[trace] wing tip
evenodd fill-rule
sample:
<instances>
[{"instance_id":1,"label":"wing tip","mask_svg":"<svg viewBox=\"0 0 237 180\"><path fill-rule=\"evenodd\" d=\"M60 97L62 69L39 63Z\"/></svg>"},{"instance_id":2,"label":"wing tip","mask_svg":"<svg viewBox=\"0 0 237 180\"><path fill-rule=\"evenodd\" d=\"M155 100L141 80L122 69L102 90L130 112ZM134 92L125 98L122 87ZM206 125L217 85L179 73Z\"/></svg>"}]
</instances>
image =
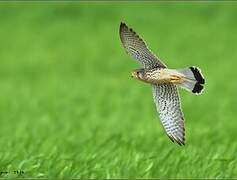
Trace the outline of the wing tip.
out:
<instances>
[{"instance_id":1,"label":"wing tip","mask_svg":"<svg viewBox=\"0 0 237 180\"><path fill-rule=\"evenodd\" d=\"M126 25L122 20L120 23L120 27L126 26Z\"/></svg>"},{"instance_id":2,"label":"wing tip","mask_svg":"<svg viewBox=\"0 0 237 180\"><path fill-rule=\"evenodd\" d=\"M144 40L131 28L127 26L125 22L121 20L120 23L119 32L120 40L127 53L128 54L139 61L143 67L160 67L164 68L167 66L159 60L152 52L147 46ZM131 47L136 50L139 51L135 53L132 49L131 51ZM143 57L137 57L137 54Z\"/></svg>"},{"instance_id":3,"label":"wing tip","mask_svg":"<svg viewBox=\"0 0 237 180\"><path fill-rule=\"evenodd\" d=\"M184 139L182 140L176 140L176 144L177 143L181 146L185 146L185 142Z\"/></svg>"},{"instance_id":4,"label":"wing tip","mask_svg":"<svg viewBox=\"0 0 237 180\"><path fill-rule=\"evenodd\" d=\"M120 24L120 33L122 33L122 31L127 31L131 32L135 35L140 39L141 39L136 33L133 29L128 27L125 22L121 21Z\"/></svg>"},{"instance_id":5,"label":"wing tip","mask_svg":"<svg viewBox=\"0 0 237 180\"><path fill-rule=\"evenodd\" d=\"M123 33L123 32L127 30L125 29L128 29L127 25L123 22L121 20L120 25L119 32L120 38L123 44L124 40ZM123 45L123 46L124 46L125 45Z\"/></svg>"},{"instance_id":6,"label":"wing tip","mask_svg":"<svg viewBox=\"0 0 237 180\"><path fill-rule=\"evenodd\" d=\"M176 143L181 146L185 146L185 140L184 135L182 139L182 140L174 137L167 134L167 135L172 142L175 143Z\"/></svg>"},{"instance_id":7,"label":"wing tip","mask_svg":"<svg viewBox=\"0 0 237 180\"><path fill-rule=\"evenodd\" d=\"M120 23L120 33L123 29L127 28L125 29L128 29L128 26L126 24L126 22L125 24L122 20Z\"/></svg>"}]
</instances>

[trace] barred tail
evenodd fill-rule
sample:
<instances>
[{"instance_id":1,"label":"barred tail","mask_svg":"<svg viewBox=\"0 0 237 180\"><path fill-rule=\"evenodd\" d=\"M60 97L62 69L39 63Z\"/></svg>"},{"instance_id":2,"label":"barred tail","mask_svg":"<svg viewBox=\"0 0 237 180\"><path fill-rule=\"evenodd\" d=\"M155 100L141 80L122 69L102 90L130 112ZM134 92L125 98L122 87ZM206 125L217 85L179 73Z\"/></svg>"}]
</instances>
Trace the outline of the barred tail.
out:
<instances>
[{"instance_id":1,"label":"barred tail","mask_svg":"<svg viewBox=\"0 0 237 180\"><path fill-rule=\"evenodd\" d=\"M181 73L185 76L184 81L180 86L196 94L200 94L204 88L205 80L202 74L200 69L196 67L188 67L190 68L186 68L178 70Z\"/></svg>"}]
</instances>

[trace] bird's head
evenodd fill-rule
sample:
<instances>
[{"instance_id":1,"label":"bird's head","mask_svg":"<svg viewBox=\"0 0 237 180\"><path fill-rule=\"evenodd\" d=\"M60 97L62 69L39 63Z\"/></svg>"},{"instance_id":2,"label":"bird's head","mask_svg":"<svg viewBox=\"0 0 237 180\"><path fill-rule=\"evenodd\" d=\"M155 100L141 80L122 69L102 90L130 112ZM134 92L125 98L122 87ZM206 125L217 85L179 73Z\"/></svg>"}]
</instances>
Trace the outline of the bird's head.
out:
<instances>
[{"instance_id":1,"label":"bird's head","mask_svg":"<svg viewBox=\"0 0 237 180\"><path fill-rule=\"evenodd\" d=\"M140 80L144 80L145 76L145 70L143 69L136 69L132 71L132 77Z\"/></svg>"}]
</instances>

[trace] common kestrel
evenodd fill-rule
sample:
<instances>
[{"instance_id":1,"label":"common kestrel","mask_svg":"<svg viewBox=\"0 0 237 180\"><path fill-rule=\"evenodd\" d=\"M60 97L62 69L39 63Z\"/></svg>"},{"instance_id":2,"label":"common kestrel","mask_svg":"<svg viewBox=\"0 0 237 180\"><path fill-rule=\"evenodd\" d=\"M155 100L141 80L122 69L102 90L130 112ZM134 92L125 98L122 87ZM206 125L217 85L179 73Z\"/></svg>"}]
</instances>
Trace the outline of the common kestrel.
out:
<instances>
[{"instance_id":1,"label":"common kestrel","mask_svg":"<svg viewBox=\"0 0 237 180\"><path fill-rule=\"evenodd\" d=\"M177 86L184 88L189 91L196 94L200 94L202 92L205 82L204 78L199 68L195 67L194 66L182 69L168 69L166 65L150 51L143 40L130 28L126 24L121 22L119 31L122 44L128 54L138 61L142 66L142 68L132 71L132 77L144 82L151 84L152 88L153 98L156 105L156 108L159 113L160 119L163 126L168 136L172 142L176 142L180 145L185 145L185 136L184 117L181 109L181 105L178 92L177 90Z\"/></svg>"}]
</instances>

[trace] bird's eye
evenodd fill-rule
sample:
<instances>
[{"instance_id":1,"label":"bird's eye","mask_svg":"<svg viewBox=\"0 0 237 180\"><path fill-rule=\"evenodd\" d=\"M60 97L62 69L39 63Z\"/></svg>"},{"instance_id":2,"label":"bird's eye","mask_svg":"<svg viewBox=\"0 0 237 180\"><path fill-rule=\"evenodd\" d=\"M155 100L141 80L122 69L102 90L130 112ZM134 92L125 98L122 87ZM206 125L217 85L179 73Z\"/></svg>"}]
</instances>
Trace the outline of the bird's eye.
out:
<instances>
[{"instance_id":1,"label":"bird's eye","mask_svg":"<svg viewBox=\"0 0 237 180\"><path fill-rule=\"evenodd\" d=\"M139 75L139 72L137 72L137 75Z\"/></svg>"}]
</instances>

